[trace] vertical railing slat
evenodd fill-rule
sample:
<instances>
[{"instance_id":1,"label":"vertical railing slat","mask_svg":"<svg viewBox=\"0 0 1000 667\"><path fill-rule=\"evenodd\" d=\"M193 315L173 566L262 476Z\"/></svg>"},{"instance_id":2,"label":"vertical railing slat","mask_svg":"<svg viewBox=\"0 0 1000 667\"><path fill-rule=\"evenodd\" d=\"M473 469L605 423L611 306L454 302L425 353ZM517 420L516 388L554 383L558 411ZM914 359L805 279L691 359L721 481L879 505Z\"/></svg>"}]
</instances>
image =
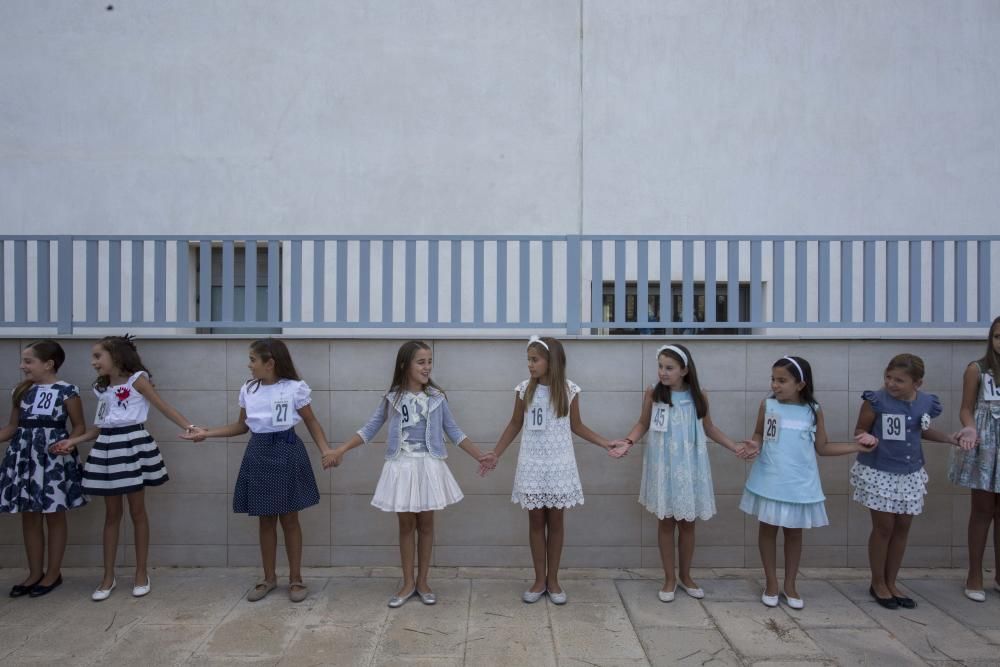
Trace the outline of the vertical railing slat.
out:
<instances>
[{"instance_id":1,"label":"vertical railing slat","mask_svg":"<svg viewBox=\"0 0 1000 667\"><path fill-rule=\"evenodd\" d=\"M626 318L626 250L625 241L621 240L614 241L615 263L615 280L614 285L615 305L613 319L616 326L621 327L625 326Z\"/></svg>"},{"instance_id":2,"label":"vertical railing slat","mask_svg":"<svg viewBox=\"0 0 1000 667\"><path fill-rule=\"evenodd\" d=\"M436 324L439 320L439 249L437 240L432 240L428 242L428 322Z\"/></svg>"},{"instance_id":3,"label":"vertical railing slat","mask_svg":"<svg viewBox=\"0 0 1000 667\"><path fill-rule=\"evenodd\" d=\"M244 244L244 321L249 322L258 322L256 290L257 292L257 244L256 240L247 239Z\"/></svg>"},{"instance_id":4,"label":"vertical railing slat","mask_svg":"<svg viewBox=\"0 0 1000 667\"><path fill-rule=\"evenodd\" d=\"M603 248L602 241L596 239L591 241L591 321L595 324L603 321Z\"/></svg>"},{"instance_id":5,"label":"vertical railing slat","mask_svg":"<svg viewBox=\"0 0 1000 667\"><path fill-rule=\"evenodd\" d=\"M28 280L27 263L27 240L14 240L14 311L15 321L27 323L27 284ZM95 254L95 269L96 267L96 251Z\"/></svg>"},{"instance_id":6,"label":"vertical railing slat","mask_svg":"<svg viewBox=\"0 0 1000 667\"><path fill-rule=\"evenodd\" d=\"M543 281L542 294L542 320L546 326L552 326L553 316L553 253L551 240L546 240L542 242L542 277Z\"/></svg>"},{"instance_id":7,"label":"vertical railing slat","mask_svg":"<svg viewBox=\"0 0 1000 667\"><path fill-rule=\"evenodd\" d=\"M86 240L85 266L86 298L85 319L86 323L96 323L98 319L98 304L99 300L98 289L98 241L94 240ZM15 256L15 269L16 271L16 254ZM15 272L15 285L17 285Z\"/></svg>"},{"instance_id":8,"label":"vertical railing slat","mask_svg":"<svg viewBox=\"0 0 1000 667\"><path fill-rule=\"evenodd\" d=\"M987 240L979 240L977 244L977 314L979 322L985 325L990 322L991 287L990 246L991 242Z\"/></svg>"},{"instance_id":9,"label":"vertical railing slat","mask_svg":"<svg viewBox=\"0 0 1000 667\"><path fill-rule=\"evenodd\" d=\"M640 328L648 328L648 315L649 311L648 300L648 242L644 240L637 241L637 286L636 309L636 320Z\"/></svg>"},{"instance_id":10,"label":"vertical railing slat","mask_svg":"<svg viewBox=\"0 0 1000 667\"><path fill-rule=\"evenodd\" d=\"M760 290L761 282L761 264L762 260L761 241L751 241L750 247L750 320L755 323L762 322L761 311L761 294Z\"/></svg>"},{"instance_id":11,"label":"vertical railing slat","mask_svg":"<svg viewBox=\"0 0 1000 667\"><path fill-rule=\"evenodd\" d=\"M954 245L954 268L955 276L954 285L955 315L954 320L958 323L968 322L968 245L966 241L956 241Z\"/></svg>"},{"instance_id":12,"label":"vertical railing slat","mask_svg":"<svg viewBox=\"0 0 1000 667\"><path fill-rule=\"evenodd\" d=\"M212 249L212 244L210 240L201 240L199 243L199 270L198 274L199 282L199 288L198 319L201 324L208 324L211 320L211 306L212 300L211 285L212 261L211 263Z\"/></svg>"},{"instance_id":13,"label":"vertical railing slat","mask_svg":"<svg viewBox=\"0 0 1000 667\"><path fill-rule=\"evenodd\" d=\"M876 286L878 282L876 276L875 249L875 242L867 240L863 242L863 265L862 282L864 287L863 300L863 316L864 322L874 322L876 315Z\"/></svg>"},{"instance_id":14,"label":"vertical railing slat","mask_svg":"<svg viewBox=\"0 0 1000 667\"><path fill-rule=\"evenodd\" d=\"M51 313L50 300L51 296L50 255L50 242L45 239L36 241L36 248L38 283L36 296L37 306L37 322L42 323L51 323Z\"/></svg>"},{"instance_id":15,"label":"vertical railing slat","mask_svg":"<svg viewBox=\"0 0 1000 667\"><path fill-rule=\"evenodd\" d=\"M807 288L807 243L804 241L795 241L795 317L794 321L798 324L805 324L808 320L807 299L808 295Z\"/></svg>"},{"instance_id":16,"label":"vertical railing slat","mask_svg":"<svg viewBox=\"0 0 1000 667\"><path fill-rule=\"evenodd\" d=\"M234 321L234 291L235 253L234 242L230 240L224 240L222 246L222 274L221 278L222 300L221 320L228 323ZM297 261L293 261L293 272L294 267L301 264L301 252ZM298 289L301 291L301 284Z\"/></svg>"},{"instance_id":17,"label":"vertical railing slat","mask_svg":"<svg viewBox=\"0 0 1000 667\"><path fill-rule=\"evenodd\" d=\"M496 321L499 323L507 323L507 240L496 240Z\"/></svg>"},{"instance_id":18,"label":"vertical railing slat","mask_svg":"<svg viewBox=\"0 0 1000 667\"><path fill-rule=\"evenodd\" d=\"M685 240L682 245L682 320L685 326L689 327L694 320L694 280L693 241Z\"/></svg>"},{"instance_id":19,"label":"vertical railing slat","mask_svg":"<svg viewBox=\"0 0 1000 667\"><path fill-rule=\"evenodd\" d=\"M898 284L899 277L898 273L899 269L898 241L887 241L885 245L886 259L886 321L894 323L899 321L898 297L899 297Z\"/></svg>"},{"instance_id":20,"label":"vertical railing slat","mask_svg":"<svg viewBox=\"0 0 1000 667\"><path fill-rule=\"evenodd\" d=\"M740 320L739 313L740 300L739 279L739 241L727 241L727 248L727 321L734 325Z\"/></svg>"},{"instance_id":21,"label":"vertical railing slat","mask_svg":"<svg viewBox=\"0 0 1000 667\"><path fill-rule=\"evenodd\" d=\"M922 292L921 241L909 241L909 273L908 277L909 289L908 322L913 323L917 323L922 322L921 301L922 303Z\"/></svg>"},{"instance_id":22,"label":"vertical railing slat","mask_svg":"<svg viewBox=\"0 0 1000 667\"><path fill-rule=\"evenodd\" d=\"M164 323L166 320L166 280L167 276L166 261L166 240L154 240L154 321L158 323Z\"/></svg>"},{"instance_id":23,"label":"vertical railing slat","mask_svg":"<svg viewBox=\"0 0 1000 667\"><path fill-rule=\"evenodd\" d=\"M520 240L519 245L519 320L521 325L527 325L530 321L530 248L529 241L525 240Z\"/></svg>"},{"instance_id":24,"label":"vertical railing slat","mask_svg":"<svg viewBox=\"0 0 1000 667\"><path fill-rule=\"evenodd\" d=\"M132 272L131 295L131 311L130 316L132 322L141 322L145 320L144 311L144 255L145 245L144 241L138 240L133 240L131 244L131 260Z\"/></svg>"},{"instance_id":25,"label":"vertical railing slat","mask_svg":"<svg viewBox=\"0 0 1000 667\"><path fill-rule=\"evenodd\" d=\"M272 239L268 242L267 257L267 303L268 321L272 326L277 324L281 321L280 302L281 295L280 278L280 242Z\"/></svg>"},{"instance_id":26,"label":"vertical railing slat","mask_svg":"<svg viewBox=\"0 0 1000 667\"><path fill-rule=\"evenodd\" d=\"M290 322L296 325L302 321L302 305L303 301L302 296L303 277L302 264L302 240L291 240L291 251L289 272L290 276Z\"/></svg>"},{"instance_id":27,"label":"vertical railing slat","mask_svg":"<svg viewBox=\"0 0 1000 667\"><path fill-rule=\"evenodd\" d=\"M461 241L453 240L451 245L451 322L456 323L461 321L461 303L462 291L461 286L462 247Z\"/></svg>"},{"instance_id":28,"label":"vertical railing slat","mask_svg":"<svg viewBox=\"0 0 1000 667\"><path fill-rule=\"evenodd\" d=\"M326 273L325 263L326 248L324 240L318 239L313 241L313 316L312 321L318 323L325 321L325 295Z\"/></svg>"},{"instance_id":29,"label":"vertical railing slat","mask_svg":"<svg viewBox=\"0 0 1000 667\"><path fill-rule=\"evenodd\" d=\"M941 324L944 320L944 241L932 241L932 321L936 324Z\"/></svg>"},{"instance_id":30,"label":"vertical railing slat","mask_svg":"<svg viewBox=\"0 0 1000 667\"><path fill-rule=\"evenodd\" d=\"M347 321L347 307L348 303L347 288L348 263L347 254L348 249L346 240L341 239L336 241L336 318L337 322L342 324Z\"/></svg>"},{"instance_id":31,"label":"vertical railing slat","mask_svg":"<svg viewBox=\"0 0 1000 667\"><path fill-rule=\"evenodd\" d=\"M485 293L484 276L484 240L478 239L473 242L473 322L480 325L484 319L484 297Z\"/></svg>"},{"instance_id":32,"label":"vertical railing slat","mask_svg":"<svg viewBox=\"0 0 1000 667\"><path fill-rule=\"evenodd\" d=\"M370 305L371 290L370 285L371 259L371 248L369 239L360 241L359 256L359 322L366 323L371 322Z\"/></svg>"},{"instance_id":33,"label":"vertical railing slat","mask_svg":"<svg viewBox=\"0 0 1000 667\"><path fill-rule=\"evenodd\" d=\"M853 318L853 241L840 241L840 322L851 322Z\"/></svg>"},{"instance_id":34,"label":"vertical railing slat","mask_svg":"<svg viewBox=\"0 0 1000 667\"><path fill-rule=\"evenodd\" d=\"M704 319L706 323L715 323L717 319L717 248L716 241L707 239L704 243L704 261L705 265L704 296Z\"/></svg>"},{"instance_id":35,"label":"vertical railing slat","mask_svg":"<svg viewBox=\"0 0 1000 667\"><path fill-rule=\"evenodd\" d=\"M108 253L108 285L109 321L116 324L122 322L121 305L122 292L121 281L122 272L121 251L121 240L114 239L109 242Z\"/></svg>"},{"instance_id":36,"label":"vertical railing slat","mask_svg":"<svg viewBox=\"0 0 1000 667\"><path fill-rule=\"evenodd\" d=\"M394 240L384 240L382 243L382 291L381 322L386 323L394 322L393 305L393 258Z\"/></svg>"},{"instance_id":37,"label":"vertical railing slat","mask_svg":"<svg viewBox=\"0 0 1000 667\"><path fill-rule=\"evenodd\" d=\"M190 319L189 312L189 249L188 240L176 240L176 261L177 271L176 282L177 288L176 319L178 323L186 323Z\"/></svg>"},{"instance_id":38,"label":"vertical railing slat","mask_svg":"<svg viewBox=\"0 0 1000 667\"><path fill-rule=\"evenodd\" d=\"M818 281L819 285L818 296L818 321L822 323L830 322L830 275L831 271L830 252L830 242L825 240L818 243Z\"/></svg>"},{"instance_id":39,"label":"vertical railing slat","mask_svg":"<svg viewBox=\"0 0 1000 667\"><path fill-rule=\"evenodd\" d=\"M407 239L404 244L405 252L405 274L406 278L405 293L404 315L407 326L415 326L416 318L416 245L416 241L411 239Z\"/></svg>"},{"instance_id":40,"label":"vertical railing slat","mask_svg":"<svg viewBox=\"0 0 1000 667\"><path fill-rule=\"evenodd\" d=\"M74 269L73 242L71 237L63 237L58 240L58 260L57 269L58 291L58 334L68 334L73 333L73 303L74 299L73 288ZM3 263L4 244L0 240L0 294L4 291L3 277L4 269ZM3 298L0 296L0 316L4 314Z\"/></svg>"},{"instance_id":41,"label":"vertical railing slat","mask_svg":"<svg viewBox=\"0 0 1000 667\"><path fill-rule=\"evenodd\" d=\"M772 321L782 324L785 320L784 314L785 300L785 250L784 241L774 241L772 244L772 272L773 276L772 287Z\"/></svg>"},{"instance_id":42,"label":"vertical railing slat","mask_svg":"<svg viewBox=\"0 0 1000 667\"><path fill-rule=\"evenodd\" d=\"M670 240L661 240L659 243L659 286L660 302L659 319L660 323L667 323L673 319L672 287L672 277L671 258L672 248Z\"/></svg>"}]
</instances>

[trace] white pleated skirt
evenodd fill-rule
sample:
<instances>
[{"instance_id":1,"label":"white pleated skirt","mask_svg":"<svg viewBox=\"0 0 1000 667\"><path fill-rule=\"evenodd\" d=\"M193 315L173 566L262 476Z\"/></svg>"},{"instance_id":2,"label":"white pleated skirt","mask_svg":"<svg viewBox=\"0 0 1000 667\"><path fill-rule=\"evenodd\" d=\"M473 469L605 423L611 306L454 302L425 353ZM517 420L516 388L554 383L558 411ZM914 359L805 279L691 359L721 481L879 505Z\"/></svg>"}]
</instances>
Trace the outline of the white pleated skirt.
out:
<instances>
[{"instance_id":1,"label":"white pleated skirt","mask_svg":"<svg viewBox=\"0 0 1000 667\"><path fill-rule=\"evenodd\" d=\"M418 512L439 510L458 502L464 497L460 488L444 460L433 457L426 453L413 453L401 452L399 456L385 462L371 504L381 510L389 512Z\"/></svg>"}]
</instances>

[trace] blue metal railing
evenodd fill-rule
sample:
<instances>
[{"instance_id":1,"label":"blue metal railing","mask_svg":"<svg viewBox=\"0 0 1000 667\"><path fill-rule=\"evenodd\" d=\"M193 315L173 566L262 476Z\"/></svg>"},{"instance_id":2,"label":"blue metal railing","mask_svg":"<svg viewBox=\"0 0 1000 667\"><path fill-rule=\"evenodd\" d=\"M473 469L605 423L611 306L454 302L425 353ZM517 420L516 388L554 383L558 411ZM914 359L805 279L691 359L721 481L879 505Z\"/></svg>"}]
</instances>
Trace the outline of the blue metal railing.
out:
<instances>
[{"instance_id":1,"label":"blue metal railing","mask_svg":"<svg viewBox=\"0 0 1000 667\"><path fill-rule=\"evenodd\" d=\"M838 328L981 327L992 318L990 259L1000 251L1000 236L877 237L873 236L459 236L204 236L57 236L0 236L0 313L5 327L54 328L66 334L79 327L150 327L204 330L282 328L411 328L562 329L571 334L591 331L741 331L764 328Z\"/></svg>"}]
</instances>

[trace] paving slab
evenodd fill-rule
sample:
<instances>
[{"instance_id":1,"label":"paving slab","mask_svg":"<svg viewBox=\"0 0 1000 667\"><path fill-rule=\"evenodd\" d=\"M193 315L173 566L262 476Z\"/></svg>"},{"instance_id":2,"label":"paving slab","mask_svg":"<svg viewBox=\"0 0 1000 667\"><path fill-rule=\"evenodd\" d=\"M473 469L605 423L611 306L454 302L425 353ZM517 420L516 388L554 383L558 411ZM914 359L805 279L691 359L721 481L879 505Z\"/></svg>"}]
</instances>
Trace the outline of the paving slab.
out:
<instances>
[{"instance_id":1,"label":"paving slab","mask_svg":"<svg viewBox=\"0 0 1000 667\"><path fill-rule=\"evenodd\" d=\"M743 664L719 630L714 629L676 628L659 629L652 627L637 628L637 633L650 664L655 666L686 665L712 667L735 667Z\"/></svg>"},{"instance_id":2,"label":"paving slab","mask_svg":"<svg viewBox=\"0 0 1000 667\"><path fill-rule=\"evenodd\" d=\"M464 659L471 585L469 580L452 578L438 581L431 580L432 587L440 600L433 606L424 605L415 596L400 608L389 611L376 651L376 663L381 664L399 658L408 660L430 658Z\"/></svg>"},{"instance_id":3,"label":"paving slab","mask_svg":"<svg viewBox=\"0 0 1000 667\"><path fill-rule=\"evenodd\" d=\"M795 610L783 605L784 609L800 627L805 629L827 627L870 627L873 621L855 604L835 587L826 581L802 579L797 582L798 593L806 604L802 610Z\"/></svg>"},{"instance_id":4,"label":"paving slab","mask_svg":"<svg viewBox=\"0 0 1000 667\"><path fill-rule=\"evenodd\" d=\"M135 624L99 658L101 663L116 665L146 665L167 667L184 663L207 637L212 632L212 625L159 625Z\"/></svg>"},{"instance_id":5,"label":"paving slab","mask_svg":"<svg viewBox=\"0 0 1000 667\"><path fill-rule=\"evenodd\" d=\"M590 604L574 603L558 606L546 601L549 611L556 648L560 663L575 664L570 661L602 665L648 665L643 648L622 604Z\"/></svg>"},{"instance_id":6,"label":"paving slab","mask_svg":"<svg viewBox=\"0 0 1000 667\"><path fill-rule=\"evenodd\" d=\"M617 587L633 627L637 629L646 628L692 628L707 629L716 627L701 603L682 592L675 596L674 602L666 603L660 601L657 594L663 586L659 582L646 580L617 581Z\"/></svg>"},{"instance_id":7,"label":"paving slab","mask_svg":"<svg viewBox=\"0 0 1000 667\"><path fill-rule=\"evenodd\" d=\"M465 651L465 662L471 665L515 666L529 664L536 666L556 666L557 662L555 646L547 606L544 601L528 605L519 599L524 587L523 581L472 581L472 593L469 611L468 638Z\"/></svg>"},{"instance_id":8,"label":"paving slab","mask_svg":"<svg viewBox=\"0 0 1000 667\"><path fill-rule=\"evenodd\" d=\"M795 658L823 658L823 653L819 648L782 608L765 608L760 602L704 602L706 608L728 641L740 655L754 659Z\"/></svg>"},{"instance_id":9,"label":"paving slab","mask_svg":"<svg viewBox=\"0 0 1000 667\"><path fill-rule=\"evenodd\" d=\"M869 667L873 665L924 665L924 661L891 634L882 628L851 629L839 628L821 628L810 631L810 636L828 656L832 658L840 665L848 666Z\"/></svg>"},{"instance_id":10,"label":"paving slab","mask_svg":"<svg viewBox=\"0 0 1000 667\"><path fill-rule=\"evenodd\" d=\"M973 601L964 596L964 581L959 581L944 579L912 579L904 582L906 586L928 600L932 600L934 605L954 618L960 619L964 625L977 629L985 629L1000 630L1000 594L987 592L987 600L983 603Z\"/></svg>"}]
</instances>

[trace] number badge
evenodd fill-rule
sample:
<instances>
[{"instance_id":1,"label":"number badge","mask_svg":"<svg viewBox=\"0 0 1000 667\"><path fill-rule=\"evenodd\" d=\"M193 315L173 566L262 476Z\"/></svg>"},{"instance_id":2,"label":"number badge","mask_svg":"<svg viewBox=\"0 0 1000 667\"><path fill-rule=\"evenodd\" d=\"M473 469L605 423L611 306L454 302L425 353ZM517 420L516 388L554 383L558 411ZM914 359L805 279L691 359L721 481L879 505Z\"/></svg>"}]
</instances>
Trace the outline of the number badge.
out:
<instances>
[{"instance_id":1,"label":"number badge","mask_svg":"<svg viewBox=\"0 0 1000 667\"><path fill-rule=\"evenodd\" d=\"M1000 401L1000 389L992 375L993 374L985 373L982 376L982 382L984 399L991 402L996 401Z\"/></svg>"},{"instance_id":2,"label":"number badge","mask_svg":"<svg viewBox=\"0 0 1000 667\"><path fill-rule=\"evenodd\" d=\"M540 431L545 430L545 410L543 406L537 405L532 405L528 411L528 419L527 430L534 431Z\"/></svg>"},{"instance_id":3,"label":"number badge","mask_svg":"<svg viewBox=\"0 0 1000 667\"><path fill-rule=\"evenodd\" d=\"M95 424L100 424L104 421L108 414L109 408L109 403L106 397L101 397L98 402L95 417Z\"/></svg>"},{"instance_id":4,"label":"number badge","mask_svg":"<svg viewBox=\"0 0 1000 667\"><path fill-rule=\"evenodd\" d=\"M780 431L780 416L776 413L766 413L764 420L764 442L776 442Z\"/></svg>"},{"instance_id":5,"label":"number badge","mask_svg":"<svg viewBox=\"0 0 1000 667\"><path fill-rule=\"evenodd\" d=\"M57 392L53 389L45 389L39 388L36 393L35 400L32 406L31 414L38 415L52 416L54 410Z\"/></svg>"},{"instance_id":6,"label":"number badge","mask_svg":"<svg viewBox=\"0 0 1000 667\"><path fill-rule=\"evenodd\" d=\"M662 403L658 403L654 405L650 420L650 430L657 432L664 432L667 430L667 426L669 414L669 406Z\"/></svg>"},{"instance_id":7,"label":"number badge","mask_svg":"<svg viewBox=\"0 0 1000 667\"><path fill-rule=\"evenodd\" d=\"M292 420L290 402L287 398L273 400L271 406L272 426L289 427L292 425Z\"/></svg>"},{"instance_id":8,"label":"number badge","mask_svg":"<svg viewBox=\"0 0 1000 667\"><path fill-rule=\"evenodd\" d=\"M906 441L906 425L905 416L901 414L883 414L882 419L882 439L890 441Z\"/></svg>"}]
</instances>

